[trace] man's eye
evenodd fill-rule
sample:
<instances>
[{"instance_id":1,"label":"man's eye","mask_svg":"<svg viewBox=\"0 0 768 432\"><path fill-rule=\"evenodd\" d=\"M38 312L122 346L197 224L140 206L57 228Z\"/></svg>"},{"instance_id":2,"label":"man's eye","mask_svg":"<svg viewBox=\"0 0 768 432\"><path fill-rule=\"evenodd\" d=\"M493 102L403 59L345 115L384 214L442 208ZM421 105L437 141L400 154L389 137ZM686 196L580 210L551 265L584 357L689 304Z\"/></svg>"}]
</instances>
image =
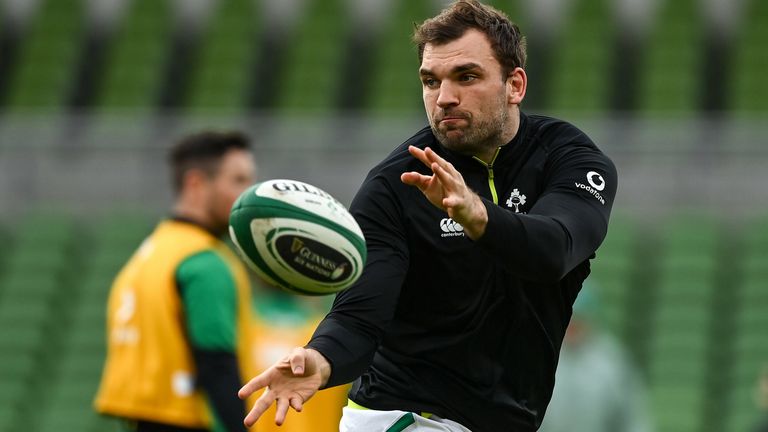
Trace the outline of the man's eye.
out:
<instances>
[{"instance_id":1,"label":"man's eye","mask_svg":"<svg viewBox=\"0 0 768 432\"><path fill-rule=\"evenodd\" d=\"M460 81L467 82L473 81L478 77L472 74L465 74L460 77Z\"/></svg>"},{"instance_id":2,"label":"man's eye","mask_svg":"<svg viewBox=\"0 0 768 432\"><path fill-rule=\"evenodd\" d=\"M422 80L424 85L425 86L429 88L433 88L437 87L438 83L438 82L436 79L432 78L425 78Z\"/></svg>"}]
</instances>

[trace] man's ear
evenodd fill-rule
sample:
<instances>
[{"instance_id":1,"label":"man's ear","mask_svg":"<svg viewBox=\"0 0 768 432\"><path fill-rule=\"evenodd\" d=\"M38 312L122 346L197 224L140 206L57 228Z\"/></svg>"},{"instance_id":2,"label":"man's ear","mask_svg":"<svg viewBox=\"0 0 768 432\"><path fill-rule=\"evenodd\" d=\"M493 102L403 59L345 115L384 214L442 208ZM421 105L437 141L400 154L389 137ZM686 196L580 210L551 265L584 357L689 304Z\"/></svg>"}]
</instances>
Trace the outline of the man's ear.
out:
<instances>
[{"instance_id":1,"label":"man's ear","mask_svg":"<svg viewBox=\"0 0 768 432\"><path fill-rule=\"evenodd\" d=\"M518 67L509 73L506 82L507 95L509 104L519 105L524 99L527 87L527 75L523 68Z\"/></svg>"},{"instance_id":2,"label":"man's ear","mask_svg":"<svg viewBox=\"0 0 768 432\"><path fill-rule=\"evenodd\" d=\"M199 190L207 182L208 178L207 173L200 169L196 168L193 168L186 171L182 179L182 190Z\"/></svg>"}]
</instances>

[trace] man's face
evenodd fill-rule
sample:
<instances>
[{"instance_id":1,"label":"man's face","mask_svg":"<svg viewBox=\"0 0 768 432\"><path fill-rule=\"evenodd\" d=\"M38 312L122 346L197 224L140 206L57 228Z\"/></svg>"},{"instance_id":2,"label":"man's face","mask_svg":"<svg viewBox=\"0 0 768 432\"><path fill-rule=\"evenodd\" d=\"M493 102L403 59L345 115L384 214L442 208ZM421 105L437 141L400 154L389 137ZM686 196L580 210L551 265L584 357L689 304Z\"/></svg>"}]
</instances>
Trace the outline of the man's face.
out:
<instances>
[{"instance_id":1,"label":"man's face","mask_svg":"<svg viewBox=\"0 0 768 432\"><path fill-rule=\"evenodd\" d=\"M254 183L256 169L253 156L250 152L234 149L227 152L223 157L217 170L208 181L207 208L212 230L218 234L222 235L227 232L230 211L234 202L245 189Z\"/></svg>"},{"instance_id":2,"label":"man's face","mask_svg":"<svg viewBox=\"0 0 768 432\"><path fill-rule=\"evenodd\" d=\"M471 28L461 38L442 45L427 44L424 49L420 73L423 89L423 100L432 130L440 142L448 148L464 154L475 155L504 144L512 138L510 115L511 106L508 102L508 89L506 77L502 78L501 66L494 56L490 43L484 34Z\"/></svg>"}]
</instances>

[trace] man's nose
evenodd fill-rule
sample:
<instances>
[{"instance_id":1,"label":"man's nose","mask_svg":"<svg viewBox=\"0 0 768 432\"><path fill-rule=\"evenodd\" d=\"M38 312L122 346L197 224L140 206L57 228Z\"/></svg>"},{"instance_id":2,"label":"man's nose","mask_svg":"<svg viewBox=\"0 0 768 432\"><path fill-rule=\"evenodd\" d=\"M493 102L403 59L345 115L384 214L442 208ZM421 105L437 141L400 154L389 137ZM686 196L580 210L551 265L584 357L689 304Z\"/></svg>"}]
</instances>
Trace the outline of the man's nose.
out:
<instances>
[{"instance_id":1,"label":"man's nose","mask_svg":"<svg viewBox=\"0 0 768 432\"><path fill-rule=\"evenodd\" d=\"M437 100L437 105L442 108L444 108L459 105L459 94L458 90L452 82L446 80L441 83Z\"/></svg>"}]
</instances>

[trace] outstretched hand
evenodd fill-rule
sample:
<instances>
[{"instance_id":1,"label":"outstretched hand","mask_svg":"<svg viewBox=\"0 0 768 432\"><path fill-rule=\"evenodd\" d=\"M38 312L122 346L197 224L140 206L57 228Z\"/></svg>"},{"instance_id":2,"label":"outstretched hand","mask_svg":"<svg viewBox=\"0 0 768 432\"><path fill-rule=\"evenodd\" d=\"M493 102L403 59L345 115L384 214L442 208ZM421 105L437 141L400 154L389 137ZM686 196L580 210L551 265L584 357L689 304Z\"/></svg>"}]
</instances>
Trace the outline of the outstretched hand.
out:
<instances>
[{"instance_id":1,"label":"outstretched hand","mask_svg":"<svg viewBox=\"0 0 768 432\"><path fill-rule=\"evenodd\" d=\"M401 181L406 184L418 187L428 200L434 205L441 209L445 210L452 219L463 226L466 234L472 239L477 239L484 233L488 218L486 209L479 196L468 188L464 181L463 177L453 165L436 154L429 146L425 150L409 145L409 152L432 170L433 175L424 175L417 172L406 172L401 175Z\"/></svg>"},{"instance_id":2,"label":"outstretched hand","mask_svg":"<svg viewBox=\"0 0 768 432\"><path fill-rule=\"evenodd\" d=\"M302 410L303 406L327 381L330 375L330 364L320 353L312 349L299 348L294 348L291 353L282 360L276 363L259 375L252 379L241 388L237 395L243 400L262 388L266 388L245 418L244 423L247 427L251 427L268 408L275 402L276 406L275 422L279 427L285 420L289 406L298 412Z\"/></svg>"}]
</instances>

